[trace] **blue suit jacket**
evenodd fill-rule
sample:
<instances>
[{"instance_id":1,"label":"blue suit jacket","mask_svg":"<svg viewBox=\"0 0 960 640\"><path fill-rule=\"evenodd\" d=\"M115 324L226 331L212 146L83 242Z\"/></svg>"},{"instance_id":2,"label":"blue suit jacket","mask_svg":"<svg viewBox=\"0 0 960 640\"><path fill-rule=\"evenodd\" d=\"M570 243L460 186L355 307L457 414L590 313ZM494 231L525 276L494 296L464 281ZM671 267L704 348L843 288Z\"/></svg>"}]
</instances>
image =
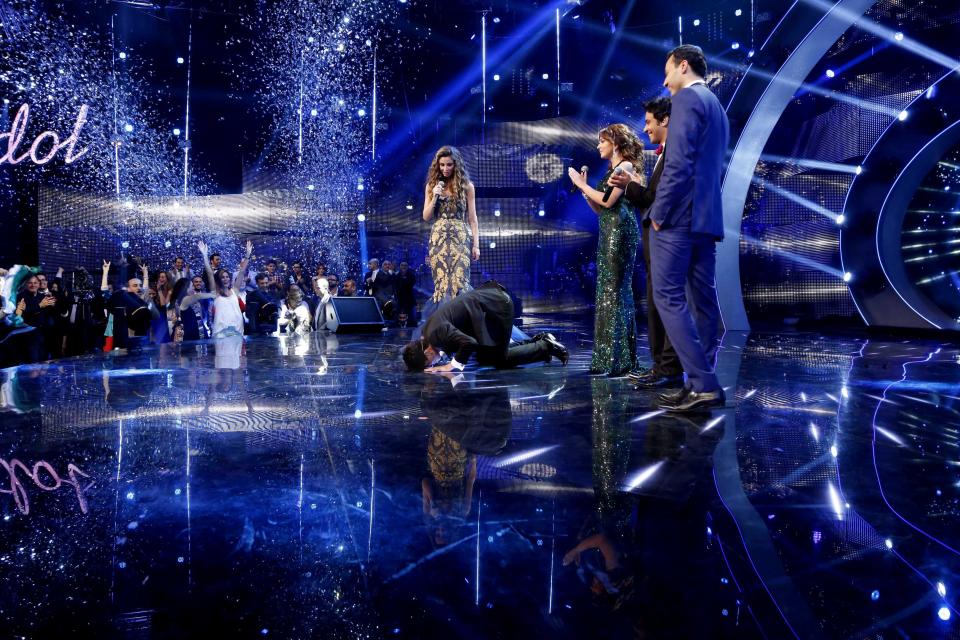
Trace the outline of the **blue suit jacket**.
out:
<instances>
[{"instance_id":1,"label":"blue suit jacket","mask_svg":"<svg viewBox=\"0 0 960 640\"><path fill-rule=\"evenodd\" d=\"M724 236L721 194L721 183L729 134L729 121L719 101L705 85L699 83L681 90L673 96L663 170L649 218L663 228L685 228L694 233L708 234L721 241Z\"/></svg>"}]
</instances>

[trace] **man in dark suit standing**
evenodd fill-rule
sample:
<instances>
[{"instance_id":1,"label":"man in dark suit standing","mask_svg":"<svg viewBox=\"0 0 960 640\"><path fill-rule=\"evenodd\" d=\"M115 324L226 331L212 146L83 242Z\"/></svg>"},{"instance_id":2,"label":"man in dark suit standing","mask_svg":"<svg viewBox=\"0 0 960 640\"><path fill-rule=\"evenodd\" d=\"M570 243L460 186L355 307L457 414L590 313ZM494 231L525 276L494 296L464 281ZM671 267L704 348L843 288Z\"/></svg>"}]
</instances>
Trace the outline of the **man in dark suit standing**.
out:
<instances>
[{"instance_id":1,"label":"man in dark suit standing","mask_svg":"<svg viewBox=\"0 0 960 640\"><path fill-rule=\"evenodd\" d=\"M403 313L406 317L408 326L416 326L415 313L415 295L414 291L416 282L416 277L413 271L409 269L409 264L405 261L399 263L399 271L394 277L394 286L398 309L398 315Z\"/></svg>"},{"instance_id":2,"label":"man in dark suit standing","mask_svg":"<svg viewBox=\"0 0 960 640\"><path fill-rule=\"evenodd\" d=\"M513 315L513 303L502 285L492 280L476 289L465 292L438 308L425 324L420 339L407 343L402 352L404 361L410 371L442 372L463 369L471 356L476 355L478 364L503 369L536 362L548 362L551 357L557 357L565 365L568 359L568 351L550 334L541 334L530 340L519 343L510 344ZM440 358L440 350L452 356L450 364L431 366Z\"/></svg>"},{"instance_id":3,"label":"man in dark suit standing","mask_svg":"<svg viewBox=\"0 0 960 640\"><path fill-rule=\"evenodd\" d=\"M670 132L663 169L649 217L653 231L650 235L654 299L668 336L676 351L687 377L687 384L679 392L660 394L659 405L669 411L692 412L725 405L725 397L714 370L720 316L715 287L716 244L724 235L721 196L721 182L730 126L722 106L705 84L706 61L701 48L684 44L670 52L665 65L665 86L672 95ZM688 284L697 318L690 312L686 289Z\"/></svg>"},{"instance_id":4,"label":"man in dark suit standing","mask_svg":"<svg viewBox=\"0 0 960 640\"><path fill-rule=\"evenodd\" d=\"M631 372L630 377L640 388L662 388L683 385L683 369L676 352L666 334L663 323L654 301L653 284L650 254L650 230L651 224L649 216L663 170L665 158L664 153L671 110L671 98L659 97L644 104L645 114L645 131L653 145L657 145L657 158L648 186L643 186L641 173L624 173L612 175L608 182L612 186L624 189L627 200L640 211L641 220L643 255L646 273L646 287L648 340L653 362L653 367Z\"/></svg>"}]
</instances>

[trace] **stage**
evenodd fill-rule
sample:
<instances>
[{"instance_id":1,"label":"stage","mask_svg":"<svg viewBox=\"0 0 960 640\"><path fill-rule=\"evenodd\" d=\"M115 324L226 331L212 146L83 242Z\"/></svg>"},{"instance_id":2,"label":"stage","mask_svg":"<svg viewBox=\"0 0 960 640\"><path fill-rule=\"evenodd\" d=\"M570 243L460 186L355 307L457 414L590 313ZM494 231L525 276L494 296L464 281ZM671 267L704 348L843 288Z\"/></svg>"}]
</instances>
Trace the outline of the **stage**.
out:
<instances>
[{"instance_id":1,"label":"stage","mask_svg":"<svg viewBox=\"0 0 960 640\"><path fill-rule=\"evenodd\" d=\"M798 333L725 335L718 368L729 406L702 416L673 417L654 408L652 392L634 390L627 380L588 376L591 328L577 317L526 317L525 330L552 330L571 350L571 362L506 371L468 369L460 378L405 373L396 355L407 336L400 329L372 335L311 335L303 339L249 338L243 343L165 345L126 355L95 355L2 371L3 480L2 624L9 637L200 637L525 637L862 637L884 628L912 637L941 636L954 607L958 556L957 521L960 349L955 343ZM570 549L591 538L604 552L584 550L576 563Z\"/></svg>"}]
</instances>

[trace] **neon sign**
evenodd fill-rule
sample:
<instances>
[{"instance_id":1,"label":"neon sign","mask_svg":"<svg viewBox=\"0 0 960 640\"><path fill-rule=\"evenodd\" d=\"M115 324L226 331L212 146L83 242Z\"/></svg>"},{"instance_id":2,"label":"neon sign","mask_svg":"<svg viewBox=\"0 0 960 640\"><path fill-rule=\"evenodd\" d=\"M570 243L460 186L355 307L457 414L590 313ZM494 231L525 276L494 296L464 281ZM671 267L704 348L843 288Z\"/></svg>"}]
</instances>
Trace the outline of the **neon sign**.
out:
<instances>
[{"instance_id":1,"label":"neon sign","mask_svg":"<svg viewBox=\"0 0 960 640\"><path fill-rule=\"evenodd\" d=\"M18 156L17 151L23 141L29 117L30 106L25 102L18 110L14 118L9 132L0 133L0 150L2 150L2 143L6 140L6 151L0 158L0 164L7 162L13 166L29 158L31 162L37 165L43 165L51 161L61 149L66 148L67 152L63 162L71 164L87 153L88 148L84 148L75 153L75 148L78 141L80 132L86 121L88 105L82 105L79 112L71 135L61 141L56 132L52 131L45 131L35 138L27 151ZM41 155L41 147L45 147L48 143L50 145L45 154Z\"/></svg>"},{"instance_id":2,"label":"neon sign","mask_svg":"<svg viewBox=\"0 0 960 640\"><path fill-rule=\"evenodd\" d=\"M38 489L49 492L55 491L63 485L69 486L74 489L81 512L87 514L88 508L85 493L93 484L92 482L84 486L81 480L90 476L71 463L67 465L67 476L63 477L57 473L50 463L42 460L38 461L31 467L16 459L6 460L0 458L0 466L6 473L9 483L9 488L0 488L0 494L8 494L13 496L14 502L20 513L27 515L30 511L30 502L26 484L24 480L31 481ZM26 477L21 479L20 474Z\"/></svg>"}]
</instances>

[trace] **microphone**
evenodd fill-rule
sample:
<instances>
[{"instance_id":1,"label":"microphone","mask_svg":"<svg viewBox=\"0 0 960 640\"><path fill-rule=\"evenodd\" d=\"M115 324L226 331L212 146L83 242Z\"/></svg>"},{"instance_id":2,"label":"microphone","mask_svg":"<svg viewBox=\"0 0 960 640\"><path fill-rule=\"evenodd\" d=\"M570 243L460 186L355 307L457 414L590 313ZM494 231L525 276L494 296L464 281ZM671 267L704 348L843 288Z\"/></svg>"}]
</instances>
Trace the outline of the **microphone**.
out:
<instances>
[{"instance_id":1,"label":"microphone","mask_svg":"<svg viewBox=\"0 0 960 640\"><path fill-rule=\"evenodd\" d=\"M612 174L620 176L623 173L633 173L634 169L632 162L626 161L617 166ZM605 190L602 201L606 203L614 188L613 186L608 185Z\"/></svg>"},{"instance_id":2,"label":"microphone","mask_svg":"<svg viewBox=\"0 0 960 640\"><path fill-rule=\"evenodd\" d=\"M580 173L585 175L588 171L588 166L586 165L582 165L580 169ZM570 188L570 193L575 193L579 190L577 186L573 184Z\"/></svg>"}]
</instances>

